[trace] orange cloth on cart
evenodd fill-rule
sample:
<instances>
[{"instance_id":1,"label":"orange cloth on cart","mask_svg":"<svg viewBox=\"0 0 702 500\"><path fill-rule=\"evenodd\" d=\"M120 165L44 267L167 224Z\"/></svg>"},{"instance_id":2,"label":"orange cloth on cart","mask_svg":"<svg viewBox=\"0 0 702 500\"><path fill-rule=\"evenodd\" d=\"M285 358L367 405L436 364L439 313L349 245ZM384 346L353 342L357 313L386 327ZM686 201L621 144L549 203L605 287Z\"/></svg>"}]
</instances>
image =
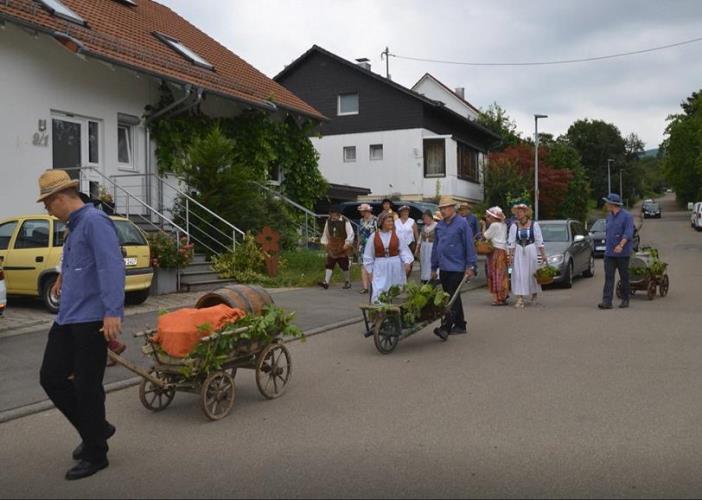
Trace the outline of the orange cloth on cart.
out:
<instances>
[{"instance_id":1,"label":"orange cloth on cart","mask_svg":"<svg viewBox=\"0 0 702 500\"><path fill-rule=\"evenodd\" d=\"M169 356L181 358L186 357L196 346L202 337L206 336L226 325L237 321L247 314L243 310L222 304L202 309L185 308L159 316L157 333L154 339ZM204 324L208 328L202 328Z\"/></svg>"}]
</instances>

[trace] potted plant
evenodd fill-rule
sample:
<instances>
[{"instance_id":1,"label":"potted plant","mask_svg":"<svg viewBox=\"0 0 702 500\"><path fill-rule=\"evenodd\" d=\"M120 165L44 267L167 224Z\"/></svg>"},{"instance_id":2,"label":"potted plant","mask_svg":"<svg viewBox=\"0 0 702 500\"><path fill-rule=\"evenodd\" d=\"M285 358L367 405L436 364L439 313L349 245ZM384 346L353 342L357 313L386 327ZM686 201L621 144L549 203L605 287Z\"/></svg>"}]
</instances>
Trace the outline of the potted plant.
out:
<instances>
[{"instance_id":1,"label":"potted plant","mask_svg":"<svg viewBox=\"0 0 702 500\"><path fill-rule=\"evenodd\" d=\"M171 293L178 291L178 270L188 265L192 262L194 255L193 245L187 241L187 238L183 237L178 241L174 236L161 231L148 236L151 253L151 265L155 268L152 290L155 295Z\"/></svg>"},{"instance_id":2,"label":"potted plant","mask_svg":"<svg viewBox=\"0 0 702 500\"><path fill-rule=\"evenodd\" d=\"M114 208L115 206L113 198L111 194L104 186L100 185L99 188L98 199L102 205L104 211L110 215L114 215Z\"/></svg>"}]
</instances>

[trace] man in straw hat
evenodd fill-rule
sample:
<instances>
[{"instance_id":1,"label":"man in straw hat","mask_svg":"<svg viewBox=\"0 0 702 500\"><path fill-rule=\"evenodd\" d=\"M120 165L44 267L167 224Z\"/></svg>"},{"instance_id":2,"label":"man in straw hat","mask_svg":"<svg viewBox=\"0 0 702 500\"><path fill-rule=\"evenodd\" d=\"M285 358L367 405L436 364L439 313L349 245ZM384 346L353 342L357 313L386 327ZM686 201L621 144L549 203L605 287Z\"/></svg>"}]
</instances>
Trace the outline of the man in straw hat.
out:
<instances>
[{"instance_id":1,"label":"man in straw hat","mask_svg":"<svg viewBox=\"0 0 702 500\"><path fill-rule=\"evenodd\" d=\"M606 223L606 246L604 262L605 268L605 282L602 302L597 306L601 309L611 309L614 291L614 282L615 272L618 270L622 287L622 294L620 308L629 308L630 291L629 272L629 262L633 246L634 224L632 215L622 207L621 197L617 194L611 193L603 199L606 208L609 212Z\"/></svg>"},{"instance_id":2,"label":"man in straw hat","mask_svg":"<svg viewBox=\"0 0 702 500\"><path fill-rule=\"evenodd\" d=\"M435 238L432 250L432 279L440 269L440 280L444 291L451 295L455 293L465 277L469 279L475 276L475 269L477 261L473 239L473 233L466 219L456 213L456 202L450 197L442 196L439 203L439 207L443 220L438 223L435 232ZM450 334L466 334L467 330L460 293L453 304L450 312L444 319L440 328L435 329L435 334L445 341Z\"/></svg>"},{"instance_id":3,"label":"man in straw hat","mask_svg":"<svg viewBox=\"0 0 702 500\"><path fill-rule=\"evenodd\" d=\"M479 234L479 224L477 216L472 213L472 206L467 202L461 202L458 211L460 215L466 219L470 227L473 232L474 237Z\"/></svg>"},{"instance_id":4,"label":"man in straw hat","mask_svg":"<svg viewBox=\"0 0 702 500\"><path fill-rule=\"evenodd\" d=\"M90 476L107 467L107 439L114 434L115 428L107 422L105 414L105 393L102 385L107 355L107 344L119 335L123 316L125 269L115 226L107 215L82 201L77 190L80 181L70 179L64 170L48 170L39 177L40 196L37 202L43 202L48 212L67 224L70 234L63 247L62 294L58 315L49 333L40 373L40 382L50 399L76 429L83 440L81 445L73 451L73 458L79 462L66 473L66 479L73 480Z\"/></svg>"}]
</instances>

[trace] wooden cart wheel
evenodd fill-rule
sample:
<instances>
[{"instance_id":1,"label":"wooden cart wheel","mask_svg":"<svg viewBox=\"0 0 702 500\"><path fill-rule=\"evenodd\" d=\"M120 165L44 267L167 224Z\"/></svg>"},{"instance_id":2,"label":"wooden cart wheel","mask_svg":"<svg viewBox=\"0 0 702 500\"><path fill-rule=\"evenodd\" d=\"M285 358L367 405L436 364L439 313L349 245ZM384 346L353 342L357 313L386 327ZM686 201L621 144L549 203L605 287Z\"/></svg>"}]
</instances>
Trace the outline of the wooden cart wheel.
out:
<instances>
[{"instance_id":1,"label":"wooden cart wheel","mask_svg":"<svg viewBox=\"0 0 702 500\"><path fill-rule=\"evenodd\" d=\"M165 389L158 386L147 379L142 379L139 388L139 398L144 407L152 411L157 412L161 411L167 408L173 400L175 395L175 389L171 388ZM159 373L153 369L149 373L153 376L160 379Z\"/></svg>"},{"instance_id":2,"label":"wooden cart wheel","mask_svg":"<svg viewBox=\"0 0 702 500\"><path fill-rule=\"evenodd\" d=\"M669 278L667 274L664 274L659 285L659 293L661 297L665 297L668 293L669 289Z\"/></svg>"},{"instance_id":3,"label":"wooden cart wheel","mask_svg":"<svg viewBox=\"0 0 702 500\"><path fill-rule=\"evenodd\" d=\"M623 294L621 281L618 281L616 287L616 295L618 299L621 299Z\"/></svg>"},{"instance_id":4,"label":"wooden cart wheel","mask_svg":"<svg viewBox=\"0 0 702 500\"><path fill-rule=\"evenodd\" d=\"M379 314L374 323L373 327L374 343L377 350L383 354L390 354L396 348L399 341L400 329L399 320L399 316L393 315Z\"/></svg>"},{"instance_id":5,"label":"wooden cart wheel","mask_svg":"<svg viewBox=\"0 0 702 500\"><path fill-rule=\"evenodd\" d=\"M235 387L234 380L229 373L223 371L219 371L211 374L204 382L201 389L201 407L207 418L214 421L219 420L228 415L233 405L235 398Z\"/></svg>"},{"instance_id":6,"label":"wooden cart wheel","mask_svg":"<svg viewBox=\"0 0 702 500\"><path fill-rule=\"evenodd\" d=\"M657 289L656 281L653 279L651 279L648 284L647 292L647 296L648 300L652 300L655 298Z\"/></svg>"},{"instance_id":7,"label":"wooden cart wheel","mask_svg":"<svg viewBox=\"0 0 702 500\"><path fill-rule=\"evenodd\" d=\"M292 363L290 354L287 348L281 343L272 343L259 354L256 369L256 383L261 394L268 399L275 399L283 395L292 376Z\"/></svg>"}]
</instances>

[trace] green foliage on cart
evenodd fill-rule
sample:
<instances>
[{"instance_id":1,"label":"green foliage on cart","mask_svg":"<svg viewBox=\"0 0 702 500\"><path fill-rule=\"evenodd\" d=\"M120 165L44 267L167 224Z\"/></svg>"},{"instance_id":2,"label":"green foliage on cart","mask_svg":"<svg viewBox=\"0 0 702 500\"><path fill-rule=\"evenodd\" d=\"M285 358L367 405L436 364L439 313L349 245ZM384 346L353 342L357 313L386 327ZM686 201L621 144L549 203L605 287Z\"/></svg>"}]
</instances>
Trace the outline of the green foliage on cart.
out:
<instances>
[{"instance_id":1,"label":"green foliage on cart","mask_svg":"<svg viewBox=\"0 0 702 500\"><path fill-rule=\"evenodd\" d=\"M449 300L450 296L440 288L429 284L420 285L415 283L409 283L402 289L397 286L393 286L386 292L379 294L379 300L381 303L378 310L382 311L384 306L390 306L394 300L404 293L405 299L400 306L402 316L403 326L408 327L413 325L420 321L429 321L435 319L442 314Z\"/></svg>"},{"instance_id":2,"label":"green foliage on cart","mask_svg":"<svg viewBox=\"0 0 702 500\"><path fill-rule=\"evenodd\" d=\"M260 315L248 315L233 323L228 324L210 335L210 340L206 342L200 342L184 361L182 372L185 377L190 377L202 373L208 374L218 370L238 352L244 355L251 355L256 348L265 346L277 338L304 338L304 334L293 322L295 313L288 313L282 309L268 304ZM204 332L211 332L211 325L204 324L197 327ZM237 331L245 327L246 331Z\"/></svg>"}]
</instances>

